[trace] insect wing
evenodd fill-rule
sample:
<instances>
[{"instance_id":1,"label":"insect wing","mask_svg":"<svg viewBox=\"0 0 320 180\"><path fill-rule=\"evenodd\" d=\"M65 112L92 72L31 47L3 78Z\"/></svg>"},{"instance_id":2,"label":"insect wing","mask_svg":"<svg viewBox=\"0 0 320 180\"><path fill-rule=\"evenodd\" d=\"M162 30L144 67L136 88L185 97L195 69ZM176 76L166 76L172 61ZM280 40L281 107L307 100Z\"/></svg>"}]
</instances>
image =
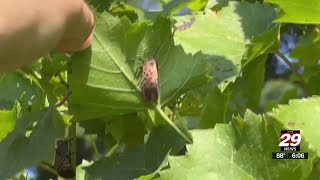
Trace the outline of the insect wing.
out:
<instances>
[{"instance_id":1,"label":"insect wing","mask_svg":"<svg viewBox=\"0 0 320 180\"><path fill-rule=\"evenodd\" d=\"M156 59L150 58L144 64L142 70L142 82L141 89L142 95L145 101L152 102L153 102L157 101L158 97L158 73L157 64L155 60Z\"/></svg>"},{"instance_id":2,"label":"insect wing","mask_svg":"<svg viewBox=\"0 0 320 180\"><path fill-rule=\"evenodd\" d=\"M71 178L75 176L75 172L73 170L71 163L69 147L69 141L67 140L58 140L57 143L55 151L55 156L54 167L57 171L60 176L66 178Z\"/></svg>"}]
</instances>

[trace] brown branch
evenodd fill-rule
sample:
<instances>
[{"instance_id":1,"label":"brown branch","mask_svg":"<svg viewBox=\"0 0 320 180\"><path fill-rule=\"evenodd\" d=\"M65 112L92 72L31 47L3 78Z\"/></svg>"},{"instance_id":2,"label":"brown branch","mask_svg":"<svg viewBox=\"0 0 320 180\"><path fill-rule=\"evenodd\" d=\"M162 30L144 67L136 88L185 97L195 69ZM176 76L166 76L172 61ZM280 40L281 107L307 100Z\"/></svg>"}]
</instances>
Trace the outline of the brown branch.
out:
<instances>
[{"instance_id":1,"label":"brown branch","mask_svg":"<svg viewBox=\"0 0 320 180\"><path fill-rule=\"evenodd\" d=\"M61 75L60 71L57 75L61 83L68 89L70 86L64 79Z\"/></svg>"},{"instance_id":2,"label":"brown branch","mask_svg":"<svg viewBox=\"0 0 320 180\"><path fill-rule=\"evenodd\" d=\"M61 101L57 103L56 106L57 108L63 105L68 99L72 93L70 89L67 89L66 95L60 100Z\"/></svg>"},{"instance_id":3,"label":"brown branch","mask_svg":"<svg viewBox=\"0 0 320 180\"><path fill-rule=\"evenodd\" d=\"M307 94L308 96L312 95L312 91L311 90L307 84L303 77L298 71L296 67L279 51L275 53L277 54L275 55L278 55L289 67L292 72L296 75L299 80L299 81L301 84L301 85Z\"/></svg>"}]
</instances>

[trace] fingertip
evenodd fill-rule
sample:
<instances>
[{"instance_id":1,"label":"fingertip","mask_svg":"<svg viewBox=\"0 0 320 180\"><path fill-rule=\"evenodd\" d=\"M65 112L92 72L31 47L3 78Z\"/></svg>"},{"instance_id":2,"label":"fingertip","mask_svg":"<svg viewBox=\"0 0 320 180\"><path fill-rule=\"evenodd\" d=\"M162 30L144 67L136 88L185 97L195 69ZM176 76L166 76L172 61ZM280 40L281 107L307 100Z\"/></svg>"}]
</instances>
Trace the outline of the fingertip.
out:
<instances>
[{"instance_id":1,"label":"fingertip","mask_svg":"<svg viewBox=\"0 0 320 180\"><path fill-rule=\"evenodd\" d=\"M68 31L60 41L56 47L57 48L54 48L60 52L67 53L65 52L70 53L80 51L90 47L92 43L93 39L94 22L95 22L94 16L92 12L83 0L83 4L81 12L82 15L77 14L82 17L80 21L75 21L78 23L73 23L68 25L71 26L72 31ZM80 28L75 28L73 27L77 26Z\"/></svg>"}]
</instances>

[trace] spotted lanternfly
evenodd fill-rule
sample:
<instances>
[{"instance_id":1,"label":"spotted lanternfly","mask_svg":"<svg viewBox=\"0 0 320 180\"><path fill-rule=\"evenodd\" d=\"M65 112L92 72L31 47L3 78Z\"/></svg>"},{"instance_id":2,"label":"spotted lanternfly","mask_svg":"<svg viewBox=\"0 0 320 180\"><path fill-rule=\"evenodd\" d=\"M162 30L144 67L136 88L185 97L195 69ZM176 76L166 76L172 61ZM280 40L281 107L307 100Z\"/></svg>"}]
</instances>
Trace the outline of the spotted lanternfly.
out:
<instances>
[{"instance_id":1,"label":"spotted lanternfly","mask_svg":"<svg viewBox=\"0 0 320 180\"><path fill-rule=\"evenodd\" d=\"M60 176L64 178L73 178L75 175L75 173L71 164L70 151L69 147L70 141L68 140L58 140L56 145L55 152L55 156L54 167L59 175Z\"/></svg>"},{"instance_id":2,"label":"spotted lanternfly","mask_svg":"<svg viewBox=\"0 0 320 180\"><path fill-rule=\"evenodd\" d=\"M141 89L142 95L145 101L152 102L156 102L158 98L158 73L157 64L154 58L149 58L144 64L142 68L141 77Z\"/></svg>"}]
</instances>

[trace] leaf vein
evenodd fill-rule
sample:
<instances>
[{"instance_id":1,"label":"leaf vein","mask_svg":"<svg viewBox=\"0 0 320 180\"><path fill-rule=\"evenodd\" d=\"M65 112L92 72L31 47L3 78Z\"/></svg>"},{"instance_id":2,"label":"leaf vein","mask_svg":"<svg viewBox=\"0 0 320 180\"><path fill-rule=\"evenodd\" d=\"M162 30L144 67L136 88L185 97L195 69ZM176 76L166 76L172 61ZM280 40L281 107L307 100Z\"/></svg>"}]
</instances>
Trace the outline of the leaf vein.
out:
<instances>
[{"instance_id":1,"label":"leaf vein","mask_svg":"<svg viewBox=\"0 0 320 180\"><path fill-rule=\"evenodd\" d=\"M125 75L123 76L134 85L133 86L138 90L136 91L140 91L139 87L130 80L132 79L130 79L128 74L124 71L120 65L115 59L115 58L112 53L111 53L109 48L102 43L101 42L101 41L97 34L95 33L94 35L96 36L97 40L99 40L100 43L103 48L104 48L111 58L111 59L118 68L119 70L120 68L121 73Z\"/></svg>"},{"instance_id":2,"label":"leaf vein","mask_svg":"<svg viewBox=\"0 0 320 180\"><path fill-rule=\"evenodd\" d=\"M113 74L121 74L121 71L110 70L103 68L90 64L89 66L93 69L103 72Z\"/></svg>"},{"instance_id":3,"label":"leaf vein","mask_svg":"<svg viewBox=\"0 0 320 180\"><path fill-rule=\"evenodd\" d=\"M123 110L143 110L147 109L145 107L131 106L122 106L124 105L119 106L111 105L96 103L89 102L86 104L94 106L102 106L112 109L121 110L125 109Z\"/></svg>"},{"instance_id":4,"label":"leaf vein","mask_svg":"<svg viewBox=\"0 0 320 180\"><path fill-rule=\"evenodd\" d=\"M132 89L121 88L113 87L106 86L102 85L98 85L87 83L86 84L86 85L91 87L103 89L113 91L128 92L132 93L133 92L137 92L136 90Z\"/></svg>"}]
</instances>

